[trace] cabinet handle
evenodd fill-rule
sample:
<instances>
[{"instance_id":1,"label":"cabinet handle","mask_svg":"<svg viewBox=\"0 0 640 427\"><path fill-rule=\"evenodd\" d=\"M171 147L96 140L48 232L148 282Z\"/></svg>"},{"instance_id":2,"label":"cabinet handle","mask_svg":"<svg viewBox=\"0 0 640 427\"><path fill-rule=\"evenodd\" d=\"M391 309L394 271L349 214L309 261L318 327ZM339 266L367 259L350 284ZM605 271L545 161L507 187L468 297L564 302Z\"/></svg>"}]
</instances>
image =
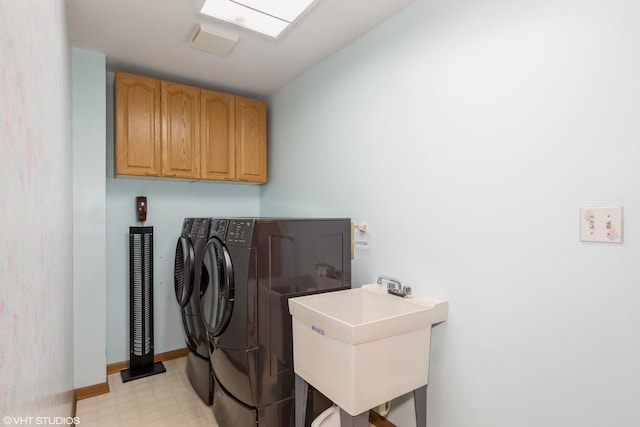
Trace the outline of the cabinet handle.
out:
<instances>
[{"instance_id":1,"label":"cabinet handle","mask_svg":"<svg viewBox=\"0 0 640 427\"><path fill-rule=\"evenodd\" d=\"M248 182L249 180L245 178L239 178L241 177L237 178L237 180L242 181Z\"/></svg>"},{"instance_id":2,"label":"cabinet handle","mask_svg":"<svg viewBox=\"0 0 640 427\"><path fill-rule=\"evenodd\" d=\"M146 175L149 176L157 176L159 175L158 172L146 172Z\"/></svg>"},{"instance_id":3,"label":"cabinet handle","mask_svg":"<svg viewBox=\"0 0 640 427\"><path fill-rule=\"evenodd\" d=\"M177 175L174 173L165 173L164 175L168 177L174 177Z\"/></svg>"}]
</instances>

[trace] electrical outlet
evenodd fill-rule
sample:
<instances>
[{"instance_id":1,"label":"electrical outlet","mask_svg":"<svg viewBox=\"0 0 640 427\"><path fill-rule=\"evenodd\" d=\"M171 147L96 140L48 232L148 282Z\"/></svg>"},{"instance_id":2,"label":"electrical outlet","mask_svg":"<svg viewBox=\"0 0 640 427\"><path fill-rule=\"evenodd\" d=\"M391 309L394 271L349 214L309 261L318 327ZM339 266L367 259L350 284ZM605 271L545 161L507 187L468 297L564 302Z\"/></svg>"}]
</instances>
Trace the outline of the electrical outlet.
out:
<instances>
[{"instance_id":1,"label":"electrical outlet","mask_svg":"<svg viewBox=\"0 0 640 427\"><path fill-rule=\"evenodd\" d=\"M584 242L619 243L622 243L622 207L582 207L580 210L580 240Z\"/></svg>"}]
</instances>

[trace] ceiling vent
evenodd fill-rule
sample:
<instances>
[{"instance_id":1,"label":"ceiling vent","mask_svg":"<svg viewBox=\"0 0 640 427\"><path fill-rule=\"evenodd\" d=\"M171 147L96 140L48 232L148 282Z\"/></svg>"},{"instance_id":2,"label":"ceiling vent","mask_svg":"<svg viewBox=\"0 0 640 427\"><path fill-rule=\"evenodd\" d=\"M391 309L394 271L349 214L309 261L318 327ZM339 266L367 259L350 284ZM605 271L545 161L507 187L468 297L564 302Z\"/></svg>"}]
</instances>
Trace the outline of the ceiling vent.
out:
<instances>
[{"instance_id":1,"label":"ceiling vent","mask_svg":"<svg viewBox=\"0 0 640 427\"><path fill-rule=\"evenodd\" d=\"M238 37L234 35L226 34L208 28L200 24L197 29L191 40L192 47L217 55L226 56L231 51L238 41Z\"/></svg>"}]
</instances>

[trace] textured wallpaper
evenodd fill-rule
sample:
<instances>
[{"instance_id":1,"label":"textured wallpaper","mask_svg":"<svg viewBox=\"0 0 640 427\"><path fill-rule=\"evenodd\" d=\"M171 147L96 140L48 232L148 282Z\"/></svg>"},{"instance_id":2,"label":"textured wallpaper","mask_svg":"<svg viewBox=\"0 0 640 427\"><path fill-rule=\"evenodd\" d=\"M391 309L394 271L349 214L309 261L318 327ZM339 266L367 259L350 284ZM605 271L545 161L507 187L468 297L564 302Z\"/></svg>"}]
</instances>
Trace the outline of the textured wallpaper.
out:
<instances>
[{"instance_id":1,"label":"textured wallpaper","mask_svg":"<svg viewBox=\"0 0 640 427\"><path fill-rule=\"evenodd\" d=\"M0 416L7 425L6 417L65 417L71 415L73 378L72 273L71 96L70 48L67 35L64 0L0 0L0 157L2 165L0 169Z\"/></svg>"}]
</instances>

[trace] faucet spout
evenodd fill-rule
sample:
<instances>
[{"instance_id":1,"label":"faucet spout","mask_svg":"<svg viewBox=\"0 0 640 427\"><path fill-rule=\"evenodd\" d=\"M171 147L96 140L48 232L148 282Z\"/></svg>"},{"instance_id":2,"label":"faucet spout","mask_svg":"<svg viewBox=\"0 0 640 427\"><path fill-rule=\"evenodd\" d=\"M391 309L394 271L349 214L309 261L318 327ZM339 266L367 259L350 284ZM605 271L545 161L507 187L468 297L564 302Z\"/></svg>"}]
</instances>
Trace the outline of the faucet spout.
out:
<instances>
[{"instance_id":1,"label":"faucet spout","mask_svg":"<svg viewBox=\"0 0 640 427\"><path fill-rule=\"evenodd\" d=\"M399 296L404 298L411 297L411 286L402 286L400 280L384 275L379 275L377 282L380 286L385 280L387 283L387 292L392 295Z\"/></svg>"},{"instance_id":2,"label":"faucet spout","mask_svg":"<svg viewBox=\"0 0 640 427\"><path fill-rule=\"evenodd\" d=\"M377 280L377 284L382 284L384 280L385 281L389 284L393 284L393 287L397 287L401 288L401 281L398 279L393 278L389 276L384 275L380 275Z\"/></svg>"}]
</instances>

